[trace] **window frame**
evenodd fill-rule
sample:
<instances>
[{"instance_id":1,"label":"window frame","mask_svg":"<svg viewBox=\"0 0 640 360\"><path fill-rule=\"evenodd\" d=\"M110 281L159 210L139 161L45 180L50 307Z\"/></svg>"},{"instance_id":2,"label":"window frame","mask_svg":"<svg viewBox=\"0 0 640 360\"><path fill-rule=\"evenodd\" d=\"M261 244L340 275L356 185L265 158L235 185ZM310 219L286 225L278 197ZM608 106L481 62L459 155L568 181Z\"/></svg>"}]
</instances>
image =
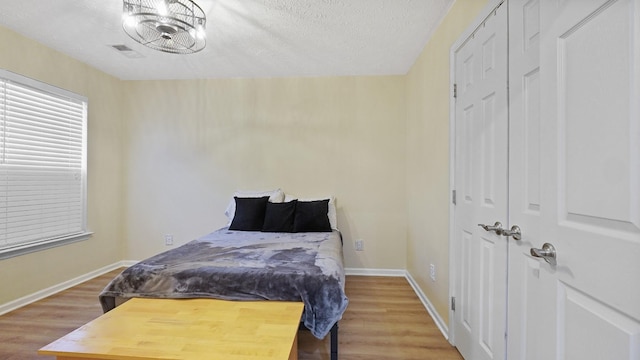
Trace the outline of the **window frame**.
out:
<instances>
[{"instance_id":1,"label":"window frame","mask_svg":"<svg viewBox=\"0 0 640 360\"><path fill-rule=\"evenodd\" d=\"M88 131L87 133L88 121L88 98L64 89L18 74L9 71L4 69L0 69L0 80L12 82L44 93L62 97L66 97L83 103L84 111L82 122L82 145L81 168L81 222L81 231L67 234L55 237L14 244L10 244L0 245L0 260L64 245L89 239L93 233L88 228L87 173ZM4 119L4 114L1 113L3 107L0 105L0 124ZM0 102L5 102L1 98Z\"/></svg>"}]
</instances>

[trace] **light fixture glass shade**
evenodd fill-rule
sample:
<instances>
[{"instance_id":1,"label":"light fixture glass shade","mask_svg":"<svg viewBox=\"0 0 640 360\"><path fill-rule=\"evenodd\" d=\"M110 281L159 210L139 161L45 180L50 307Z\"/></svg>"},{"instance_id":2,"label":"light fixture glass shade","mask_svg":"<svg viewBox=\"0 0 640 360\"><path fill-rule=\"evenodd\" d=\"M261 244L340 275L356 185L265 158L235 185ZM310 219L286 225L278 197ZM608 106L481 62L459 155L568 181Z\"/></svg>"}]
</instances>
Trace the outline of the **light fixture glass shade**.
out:
<instances>
[{"instance_id":1,"label":"light fixture glass shade","mask_svg":"<svg viewBox=\"0 0 640 360\"><path fill-rule=\"evenodd\" d=\"M203 49L206 44L205 30L206 26L206 17L202 9L193 0L123 0L123 29L134 40L150 48L168 53L183 54L195 53Z\"/></svg>"}]
</instances>

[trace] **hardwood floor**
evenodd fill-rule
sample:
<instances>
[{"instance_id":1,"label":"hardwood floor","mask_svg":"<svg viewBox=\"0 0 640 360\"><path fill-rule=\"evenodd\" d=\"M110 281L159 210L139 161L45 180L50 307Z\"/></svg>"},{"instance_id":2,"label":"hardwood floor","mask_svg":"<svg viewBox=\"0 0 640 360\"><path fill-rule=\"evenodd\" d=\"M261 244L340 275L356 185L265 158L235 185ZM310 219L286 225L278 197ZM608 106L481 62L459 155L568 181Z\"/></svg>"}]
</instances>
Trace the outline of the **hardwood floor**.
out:
<instances>
[{"instance_id":1,"label":"hardwood floor","mask_svg":"<svg viewBox=\"0 0 640 360\"><path fill-rule=\"evenodd\" d=\"M347 276L346 291L350 303L340 323L339 338L339 360L376 359L457 359L463 358L444 338L408 283L405 278ZM116 270L32 304L0 316L0 360L54 359L52 357L38 356L36 350L103 314L96 295L122 270ZM329 360L329 339L318 340L307 331L300 331L299 336L299 360Z\"/></svg>"},{"instance_id":2,"label":"hardwood floor","mask_svg":"<svg viewBox=\"0 0 640 360\"><path fill-rule=\"evenodd\" d=\"M119 269L105 274L37 302L0 316L0 360L53 359L53 357L39 356L35 353L38 349L101 315L102 310L98 300L98 294L110 280L123 270Z\"/></svg>"}]
</instances>

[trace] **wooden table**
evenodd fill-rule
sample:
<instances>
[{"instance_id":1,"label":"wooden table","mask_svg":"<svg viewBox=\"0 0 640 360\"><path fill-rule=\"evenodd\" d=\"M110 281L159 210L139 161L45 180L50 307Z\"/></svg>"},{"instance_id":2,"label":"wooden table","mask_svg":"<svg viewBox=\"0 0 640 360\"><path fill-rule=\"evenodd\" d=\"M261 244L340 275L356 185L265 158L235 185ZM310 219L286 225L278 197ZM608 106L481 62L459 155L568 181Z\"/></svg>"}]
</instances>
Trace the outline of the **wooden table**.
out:
<instances>
[{"instance_id":1,"label":"wooden table","mask_svg":"<svg viewBox=\"0 0 640 360\"><path fill-rule=\"evenodd\" d=\"M99 359L203 359L211 360L260 359L286 360L297 359L297 332L304 305L300 302L256 301L229 301L210 299L148 299L134 298L76 330L40 349L37 354L55 356L58 360Z\"/></svg>"}]
</instances>

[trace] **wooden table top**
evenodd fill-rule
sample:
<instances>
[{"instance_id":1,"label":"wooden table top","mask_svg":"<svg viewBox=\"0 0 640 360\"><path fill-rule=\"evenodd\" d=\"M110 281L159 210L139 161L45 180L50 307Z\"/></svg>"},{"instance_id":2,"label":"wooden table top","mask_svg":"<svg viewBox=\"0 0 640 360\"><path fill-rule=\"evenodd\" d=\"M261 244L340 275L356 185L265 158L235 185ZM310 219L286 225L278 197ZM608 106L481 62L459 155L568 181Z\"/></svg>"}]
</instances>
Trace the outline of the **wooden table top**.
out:
<instances>
[{"instance_id":1,"label":"wooden table top","mask_svg":"<svg viewBox=\"0 0 640 360\"><path fill-rule=\"evenodd\" d=\"M258 301L229 301L210 299L148 299L134 298L65 336L40 349L38 353L42 355L110 359L222 359L226 360L243 359L283 360L288 359L295 339L304 305L300 302Z\"/></svg>"}]
</instances>

